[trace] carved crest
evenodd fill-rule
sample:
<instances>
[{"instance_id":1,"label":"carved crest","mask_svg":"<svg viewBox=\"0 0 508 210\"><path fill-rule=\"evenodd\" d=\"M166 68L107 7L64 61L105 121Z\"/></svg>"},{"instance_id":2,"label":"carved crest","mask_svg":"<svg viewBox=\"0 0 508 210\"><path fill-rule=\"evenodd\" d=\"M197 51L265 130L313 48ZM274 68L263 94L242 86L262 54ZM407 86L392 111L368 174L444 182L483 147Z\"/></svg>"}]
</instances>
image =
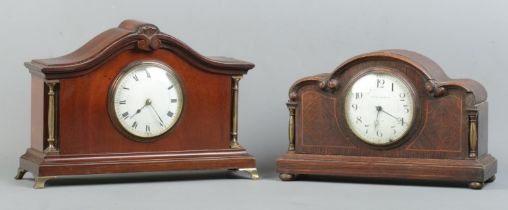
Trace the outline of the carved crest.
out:
<instances>
[{"instance_id":1,"label":"carved crest","mask_svg":"<svg viewBox=\"0 0 508 210\"><path fill-rule=\"evenodd\" d=\"M142 50L149 51L156 50L160 48L161 44L161 42L157 35L160 31L159 30L155 25L150 24L146 24L138 27L137 33L139 33L142 37L142 39L138 40L137 43L137 47Z\"/></svg>"}]
</instances>

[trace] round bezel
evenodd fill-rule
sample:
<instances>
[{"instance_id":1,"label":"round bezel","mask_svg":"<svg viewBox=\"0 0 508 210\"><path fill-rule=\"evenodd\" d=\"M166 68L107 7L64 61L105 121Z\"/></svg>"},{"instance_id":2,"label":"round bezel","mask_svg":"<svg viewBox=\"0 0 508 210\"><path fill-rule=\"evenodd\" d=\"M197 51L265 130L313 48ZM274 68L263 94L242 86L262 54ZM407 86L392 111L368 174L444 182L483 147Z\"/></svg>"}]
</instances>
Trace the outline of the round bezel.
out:
<instances>
[{"instance_id":1,"label":"round bezel","mask_svg":"<svg viewBox=\"0 0 508 210\"><path fill-rule=\"evenodd\" d=\"M151 60L149 61L135 61L131 63L124 68L120 72L114 80L110 88L108 96L108 113L112 121L114 126L125 136L132 140L140 142L150 142L154 141L158 139L157 137L167 134L171 129L175 127L183 111L184 95L181 81L176 73L172 68L165 64L160 61ZM142 66L151 66L156 67L163 70L167 72L168 79L171 80L178 96L177 106L177 110L172 117L176 119L167 125L163 131L155 135L149 136L142 136L132 132L122 124L118 118L118 114L114 103L115 101L115 94L116 94L120 84L130 72L134 71L138 71Z\"/></svg>"},{"instance_id":2,"label":"round bezel","mask_svg":"<svg viewBox=\"0 0 508 210\"><path fill-rule=\"evenodd\" d=\"M352 80L350 80L346 86L346 89L344 97L344 108L343 112L345 117L346 124L349 129L358 139L367 144L378 147L384 147L394 145L399 143L406 139L408 135L413 129L417 115L417 99L415 89L411 83L409 83L405 76L398 72L390 69L375 67L374 68L370 68L363 71L354 76ZM412 117L410 122L406 122L409 124L402 134L397 138L387 142L383 143L376 143L370 139L367 139L363 136L358 134L356 130L351 125L352 122L348 113L350 106L348 98L352 88L360 79L371 74L381 74L388 75L395 78L401 82L401 84L405 86L410 94L411 98L412 112Z\"/></svg>"}]
</instances>

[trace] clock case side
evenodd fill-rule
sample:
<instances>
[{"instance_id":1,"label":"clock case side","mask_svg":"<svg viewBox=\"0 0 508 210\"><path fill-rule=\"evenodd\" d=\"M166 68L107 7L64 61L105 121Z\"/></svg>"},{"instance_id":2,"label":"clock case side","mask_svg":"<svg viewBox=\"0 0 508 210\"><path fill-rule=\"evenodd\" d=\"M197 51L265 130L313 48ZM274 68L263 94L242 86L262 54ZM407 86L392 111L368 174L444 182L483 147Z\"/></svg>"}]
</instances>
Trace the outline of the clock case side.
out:
<instances>
[{"instance_id":1,"label":"clock case side","mask_svg":"<svg viewBox=\"0 0 508 210\"><path fill-rule=\"evenodd\" d=\"M237 117L236 112L238 103L234 101L234 86L242 76L255 66L252 63L227 57L217 56L208 57L201 55L179 40L160 31L155 25L134 20L125 20L118 27L110 29L100 34L75 51L61 57L45 59L37 59L25 63L32 77L32 112L31 147L20 159L20 165L16 179L21 179L26 172L31 172L36 178L35 188L42 188L46 180L55 176L153 171L190 170L225 169L245 169L256 179L256 159L237 143L234 148L222 149L169 152L113 153L111 154L59 154L58 149L47 153L48 143L48 136L51 131L55 136L54 146L58 148L59 140L58 136L59 122L59 82L68 79L85 76L96 70L120 53L131 50L150 53L160 49L164 49L173 53L197 69L213 74L222 75L230 78L231 84L231 118ZM49 113L50 99L48 95L48 83L54 84L54 99L53 114ZM50 128L50 123L48 119L52 114L54 127ZM233 123L237 119L231 119L231 129L233 129Z\"/></svg>"},{"instance_id":2,"label":"clock case side","mask_svg":"<svg viewBox=\"0 0 508 210\"><path fill-rule=\"evenodd\" d=\"M310 174L333 175L349 177L434 181L482 183L482 184L493 177L497 170L497 160L488 153L487 145L488 141L488 133L487 123L488 119L487 94L485 88L478 82L468 79L450 79L434 61L420 54L411 51L395 49L372 52L353 57L340 65L333 72L303 78L295 82L289 90L289 100L287 104L290 111L289 134L289 143L288 152L277 160L277 169L282 180L294 180L297 174ZM468 123L466 144L468 152L459 159L433 158L416 158L412 159L404 158L356 156L351 156L346 154L324 155L319 153L298 152L299 145L297 141L301 131L302 124L298 109L301 105L302 93L311 92L319 92L325 94L332 94L340 88L346 85L339 83L339 78L349 67L368 60L389 60L404 63L417 69L425 78L425 92L430 96L436 98L447 96L448 91L463 91L465 99L463 103L465 119L475 118L476 123ZM311 124L328 117L318 114L313 117L313 122L304 122ZM330 108L325 105L320 108ZM446 167L453 164L455 167ZM321 103L312 101L308 103ZM327 132L331 129L325 128ZM352 145L341 145L347 147Z\"/></svg>"}]
</instances>

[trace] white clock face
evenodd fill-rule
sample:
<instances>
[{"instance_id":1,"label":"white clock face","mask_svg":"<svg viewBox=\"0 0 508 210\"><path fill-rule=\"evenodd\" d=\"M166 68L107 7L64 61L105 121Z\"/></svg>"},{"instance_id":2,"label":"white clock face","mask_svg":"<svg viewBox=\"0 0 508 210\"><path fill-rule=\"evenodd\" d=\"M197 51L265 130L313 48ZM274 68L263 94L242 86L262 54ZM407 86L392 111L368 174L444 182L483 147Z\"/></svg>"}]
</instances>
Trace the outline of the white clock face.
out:
<instances>
[{"instance_id":1,"label":"white clock face","mask_svg":"<svg viewBox=\"0 0 508 210\"><path fill-rule=\"evenodd\" d=\"M357 79L349 89L345 101L345 111L347 124L356 136L367 143L377 145L386 145L394 143L401 139L410 129L413 122L415 110L413 96L410 87L402 80L398 77L386 72L377 71L373 71Z\"/></svg>"},{"instance_id":2,"label":"white clock face","mask_svg":"<svg viewBox=\"0 0 508 210\"><path fill-rule=\"evenodd\" d=\"M179 81L174 72L166 65L156 62L140 62L129 66L117 80L112 93L112 105L116 119L125 131L135 136L143 138L150 138L158 136L164 133L174 126L182 112L183 96Z\"/></svg>"}]
</instances>

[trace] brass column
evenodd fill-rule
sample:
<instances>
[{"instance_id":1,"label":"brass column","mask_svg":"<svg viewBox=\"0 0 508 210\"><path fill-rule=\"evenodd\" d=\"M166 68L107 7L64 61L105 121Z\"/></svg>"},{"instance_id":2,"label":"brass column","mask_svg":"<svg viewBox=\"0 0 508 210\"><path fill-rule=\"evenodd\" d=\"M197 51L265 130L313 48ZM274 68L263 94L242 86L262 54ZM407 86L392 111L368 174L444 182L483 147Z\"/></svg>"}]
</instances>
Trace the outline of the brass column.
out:
<instances>
[{"instance_id":1,"label":"brass column","mask_svg":"<svg viewBox=\"0 0 508 210\"><path fill-rule=\"evenodd\" d=\"M58 82L59 81L53 80L49 80L51 81L46 81L49 91L48 89L48 110L47 114L48 124L48 137L47 142L48 140L48 145L44 152L48 154L52 154L57 153L59 152L55 145L55 117L56 113L55 109L55 87Z\"/></svg>"},{"instance_id":2,"label":"brass column","mask_svg":"<svg viewBox=\"0 0 508 210\"><path fill-rule=\"evenodd\" d=\"M469 125L470 123L469 130L469 157L472 158L476 158L477 156L478 133L477 132L477 113L475 112L476 113L471 113L467 116L469 116Z\"/></svg>"},{"instance_id":3,"label":"brass column","mask_svg":"<svg viewBox=\"0 0 508 210\"><path fill-rule=\"evenodd\" d=\"M295 114L296 104L294 103L289 102L286 104L289 110L289 117L288 134L289 142L288 151L291 152L295 150Z\"/></svg>"},{"instance_id":4,"label":"brass column","mask_svg":"<svg viewBox=\"0 0 508 210\"><path fill-rule=\"evenodd\" d=\"M233 90L232 97L232 119L231 134L231 138L230 147L233 148L241 148L240 144L238 142L238 112L239 84L239 80L243 77L241 76L232 76L232 92Z\"/></svg>"}]
</instances>

